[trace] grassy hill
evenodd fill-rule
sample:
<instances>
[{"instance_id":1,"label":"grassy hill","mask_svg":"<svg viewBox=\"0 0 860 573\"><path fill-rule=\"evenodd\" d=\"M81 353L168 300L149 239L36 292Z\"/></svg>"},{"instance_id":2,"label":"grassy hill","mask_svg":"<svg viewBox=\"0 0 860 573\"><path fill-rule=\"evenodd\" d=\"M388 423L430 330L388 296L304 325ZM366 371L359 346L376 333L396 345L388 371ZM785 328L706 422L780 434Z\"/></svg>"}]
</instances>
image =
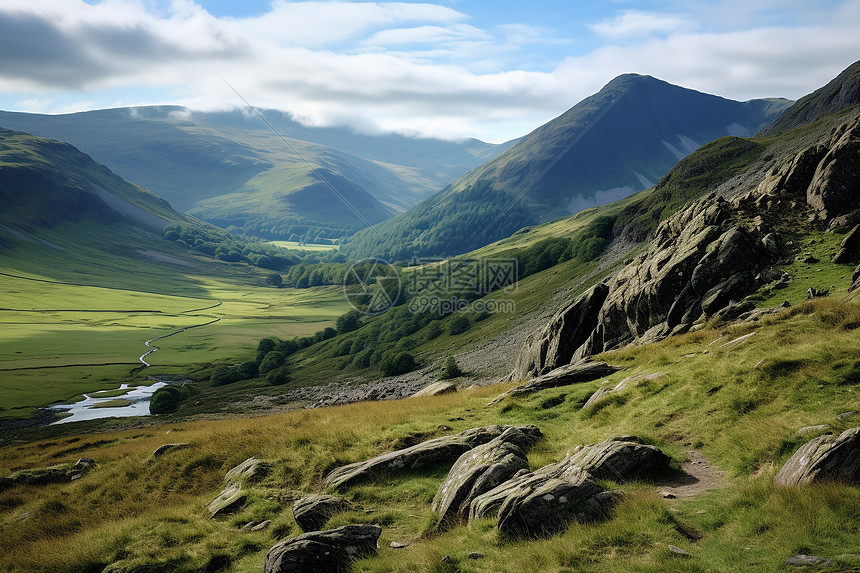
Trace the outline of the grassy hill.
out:
<instances>
[{"instance_id":1,"label":"grassy hill","mask_svg":"<svg viewBox=\"0 0 860 573\"><path fill-rule=\"evenodd\" d=\"M173 106L103 110L55 116L0 112L0 126L69 142L125 178L152 190L179 210L217 223L234 225L239 231L287 240L293 235L314 237L321 231L338 236L380 221L415 204L506 147L471 140L459 143L394 136L364 136L346 129L305 127L275 111L263 111L264 117L289 143L279 138L259 117L239 111L228 113L197 113ZM357 215L320 180L320 174L361 214Z\"/></svg>"},{"instance_id":2,"label":"grassy hill","mask_svg":"<svg viewBox=\"0 0 860 573\"><path fill-rule=\"evenodd\" d=\"M494 159L473 170L430 199L370 230L351 238L345 252L358 256L379 256L395 260L429 256L447 256L467 252L514 233L519 228L574 214L584 209L610 203L653 185L663 177L677 162L703 144L723 136L751 136L791 103L785 100L754 100L742 103L674 86L651 77L628 74L614 79L600 91L527 136Z\"/></svg>"},{"instance_id":3,"label":"grassy hill","mask_svg":"<svg viewBox=\"0 0 860 573\"><path fill-rule=\"evenodd\" d=\"M830 570L847 571L857 566L855 530L860 497L855 486L835 485L776 488L770 479L803 439L795 433L802 427L826 423L836 433L857 422L837 415L860 408L853 378L845 378L842 365L829 358L860 353L853 327L860 319L857 304L821 301L802 305L755 326L713 327L652 345L612 353L600 357L627 369L609 378L610 385L632 374L658 374L651 382L634 387L597 411L582 411L582 404L601 382L556 389L486 408L487 401L506 387L495 386L439 397L362 404L224 421L176 421L123 431L72 437L58 433L33 443L0 449L2 471L58 464L85 456L96 460L97 468L71 484L16 486L0 493L0 514L5 525L0 560L8 571L94 571L112 565L130 573L164 567L176 571L259 571L264 553L279 539L299 533L288 506L302 492L316 492L325 469L394 449L398 444L490 423L536 423L547 437L529 455L532 469L562 458L571 447L618 435L639 435L671 454L676 473L692 459L718 470L700 493L675 499L662 497L662 480L603 483L623 490L627 497L604 523L575 525L552 538L527 541L506 538L488 521L437 533L429 504L447 471L445 467L385 478L343 491L355 508L328 521L329 528L353 522L376 523L384 527L378 555L357 561L354 571L513 571L536 567L543 571L775 571L792 555L809 554L835 558ZM221 489L224 472L250 456L264 457L275 464L274 474L253 488L245 508L231 516L212 521L204 507ZM188 442L186 449L153 460L151 453L164 442ZM270 527L254 533L238 530L247 522L272 519ZM667 546L682 547L692 557L678 557ZM743 345L724 345L754 331ZM408 545L404 550L388 547L393 540ZM470 552L482 553L482 559L468 559Z\"/></svg>"}]
</instances>

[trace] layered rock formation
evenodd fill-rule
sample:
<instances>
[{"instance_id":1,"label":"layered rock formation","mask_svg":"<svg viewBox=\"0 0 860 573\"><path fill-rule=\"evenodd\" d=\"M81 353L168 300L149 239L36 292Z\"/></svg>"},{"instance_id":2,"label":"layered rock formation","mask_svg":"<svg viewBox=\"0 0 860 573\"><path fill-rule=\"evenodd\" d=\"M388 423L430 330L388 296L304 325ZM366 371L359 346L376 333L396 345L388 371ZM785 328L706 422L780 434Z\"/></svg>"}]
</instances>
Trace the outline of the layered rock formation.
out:
<instances>
[{"instance_id":1,"label":"layered rock formation","mask_svg":"<svg viewBox=\"0 0 860 573\"><path fill-rule=\"evenodd\" d=\"M860 483L860 428L852 428L837 436L831 435L819 436L800 447L779 471L773 480L776 485L787 486L814 482L831 481L850 483Z\"/></svg>"},{"instance_id":2,"label":"layered rock formation","mask_svg":"<svg viewBox=\"0 0 860 573\"><path fill-rule=\"evenodd\" d=\"M372 459L335 468L323 479L323 487L327 489L350 486L383 473L414 470L444 463L452 464L464 453L501 435L512 426L492 426L474 428L453 436L446 436L429 440L411 447L380 455ZM530 442L535 442L543 438L540 430L534 426L517 426L520 435ZM524 448L529 444L517 444Z\"/></svg>"}]
</instances>

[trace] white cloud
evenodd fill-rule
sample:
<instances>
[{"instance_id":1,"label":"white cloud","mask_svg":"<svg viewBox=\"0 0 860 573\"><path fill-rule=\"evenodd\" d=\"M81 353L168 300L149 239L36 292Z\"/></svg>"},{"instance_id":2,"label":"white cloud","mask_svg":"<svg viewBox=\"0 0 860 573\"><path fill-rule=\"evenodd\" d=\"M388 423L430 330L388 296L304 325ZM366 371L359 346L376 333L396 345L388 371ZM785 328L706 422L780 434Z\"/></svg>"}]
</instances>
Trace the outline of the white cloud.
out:
<instances>
[{"instance_id":1,"label":"white cloud","mask_svg":"<svg viewBox=\"0 0 860 573\"><path fill-rule=\"evenodd\" d=\"M655 34L667 34L696 27L680 16L633 10L626 10L613 18L605 19L590 26L593 31L612 40L629 39L640 39Z\"/></svg>"},{"instance_id":2,"label":"white cloud","mask_svg":"<svg viewBox=\"0 0 860 573\"><path fill-rule=\"evenodd\" d=\"M223 81L227 80L255 106L279 109L316 125L345 124L366 131L385 130L455 138L475 136L496 142L522 135L595 92L616 75L629 72L648 74L680 85L736 99L773 96L798 97L824 84L860 55L860 39L855 23L860 20L860 0L851 0L819 14L811 24L751 25L740 31L698 31L688 23L699 19L685 14L628 11L594 25L593 29L616 43L564 58L564 39L550 30L515 24L482 29L457 10L435 4L371 2L274 2L271 12L251 18L216 18L189 0L177 0L168 8L152 11L148 0L108 0L93 6L78 0L5 0L0 7L0 93L9 93L23 110L58 112L86 102L175 103L198 109L222 109L243 104ZM535 44L558 44L558 65L524 70L509 62L553 61L549 56L531 56L522 47Z\"/></svg>"}]
</instances>

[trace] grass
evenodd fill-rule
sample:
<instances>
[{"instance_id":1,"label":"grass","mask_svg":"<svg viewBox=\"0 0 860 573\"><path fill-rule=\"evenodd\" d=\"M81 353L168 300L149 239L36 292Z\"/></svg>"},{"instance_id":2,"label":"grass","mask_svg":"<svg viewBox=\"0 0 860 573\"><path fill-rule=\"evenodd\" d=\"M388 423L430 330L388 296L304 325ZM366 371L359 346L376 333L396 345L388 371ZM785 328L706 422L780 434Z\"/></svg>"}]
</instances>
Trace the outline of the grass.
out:
<instances>
[{"instance_id":1,"label":"grass","mask_svg":"<svg viewBox=\"0 0 860 573\"><path fill-rule=\"evenodd\" d=\"M268 243L282 248L307 252L325 252L339 249L339 245L330 243L323 244L311 243L306 243L295 241L271 241Z\"/></svg>"},{"instance_id":2,"label":"grass","mask_svg":"<svg viewBox=\"0 0 860 573\"><path fill-rule=\"evenodd\" d=\"M168 368L218 360L239 360L249 356L262 336L272 335L286 338L311 334L333 324L336 318L347 310L348 304L336 286L301 290L268 288L202 275L185 276L187 283L198 285L198 296L167 295L130 289L108 288L52 282L46 276L0 274L0 290L6 293L0 313L0 417L25 418L36 414L35 407L69 400L82 393L114 388L122 382L131 383L145 379L144 374L131 371L139 366L138 357L148 350L144 341L168 334L178 329L213 322L154 342L160 349L146 358L154 366L146 374L176 373Z\"/></svg>"},{"instance_id":3,"label":"grass","mask_svg":"<svg viewBox=\"0 0 860 573\"><path fill-rule=\"evenodd\" d=\"M288 508L297 494L319 491L321 478L330 468L386 452L418 435L431 436L490 423L536 423L547 437L528 454L532 468L560 459L572 447L618 435L636 434L664 449L679 465L690 448L699 448L712 464L728 472L725 487L687 500L663 500L653 483L605 483L628 493L610 520L598 524L576 525L553 537L527 542L501 537L491 520L435 533L430 502L446 472L444 468L403 476L393 475L341 492L355 505L352 511L332 518L329 527L355 522L378 523L384 528L378 555L356 562L355 571L645 571L776 571L789 556L801 553L836 557L833 571L857 566L860 493L855 487L831 484L782 489L771 485L773 475L803 440L795 436L800 427L825 423L835 434L856 424L856 418L837 419L837 413L860 409L856 358L860 353L855 324L860 323L860 305L829 298L803 303L752 325L713 326L650 345L621 350L599 357L627 369L608 378L611 385L632 374L665 373L622 392L625 398L592 413L581 412L582 403L603 381L549 390L487 408L485 404L510 385L489 386L437 397L363 403L259 417L209 421L175 421L140 429L71 436L54 429L41 440L0 449L0 475L24 468L45 467L86 457L96 460L97 468L71 484L17 487L0 492L0 523L6 524L0 562L8 571L93 571L118 561L130 571L165 568L177 571L221 570L236 573L258 571L265 551L279 539L299 533ZM204 506L219 492L226 470L252 455L274 461L274 473L251 490L249 503L236 515L218 520L208 520ZM161 444L179 441L191 444L187 449L152 460L151 453ZM256 534L237 531L241 524L271 518L273 525ZM668 544L681 547L693 556L685 559L669 551ZM391 540L410 544L406 549L390 549ZM723 345L754 331L742 344ZM473 550L484 554L482 559L468 559Z\"/></svg>"}]
</instances>

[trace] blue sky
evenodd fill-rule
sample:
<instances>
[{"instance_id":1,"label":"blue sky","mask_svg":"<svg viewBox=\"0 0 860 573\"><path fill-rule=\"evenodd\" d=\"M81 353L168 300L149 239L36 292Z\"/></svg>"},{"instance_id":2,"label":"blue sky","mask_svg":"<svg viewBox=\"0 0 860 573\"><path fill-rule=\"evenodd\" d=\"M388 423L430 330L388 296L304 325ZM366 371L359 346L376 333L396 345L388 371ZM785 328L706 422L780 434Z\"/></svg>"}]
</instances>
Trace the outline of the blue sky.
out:
<instances>
[{"instance_id":1,"label":"blue sky","mask_svg":"<svg viewBox=\"0 0 860 573\"><path fill-rule=\"evenodd\" d=\"M227 82L255 106L278 109L311 125L346 125L363 132L391 132L449 138L477 137L494 143L522 135L571 107L623 72L648 74L685 87L740 100L762 97L797 98L821 86L860 57L860 0L816 1L787 0L659 1L610 0L605 2L440 0L420 2L384 2L256 0L4 0L0 6L0 110L57 113L112 107L173 103L205 111L243 106Z\"/></svg>"}]
</instances>

